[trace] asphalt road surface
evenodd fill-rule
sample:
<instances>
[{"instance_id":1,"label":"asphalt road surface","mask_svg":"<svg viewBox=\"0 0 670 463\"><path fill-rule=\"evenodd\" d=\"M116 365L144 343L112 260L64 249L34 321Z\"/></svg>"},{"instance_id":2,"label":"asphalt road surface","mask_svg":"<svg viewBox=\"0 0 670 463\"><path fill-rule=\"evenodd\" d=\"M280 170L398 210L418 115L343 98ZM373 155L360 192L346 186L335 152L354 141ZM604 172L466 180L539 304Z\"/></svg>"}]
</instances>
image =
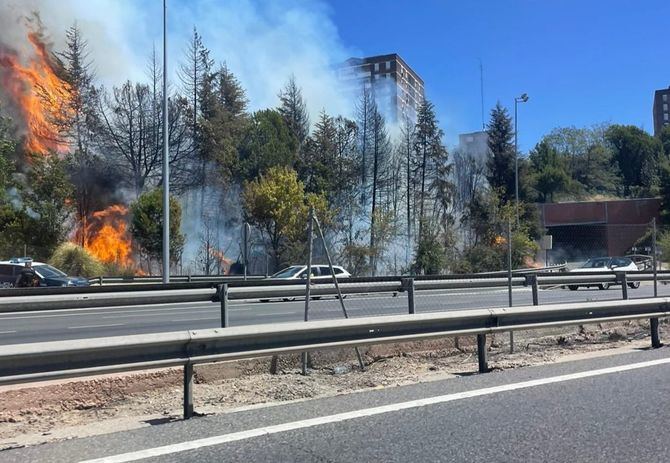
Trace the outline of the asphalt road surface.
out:
<instances>
[{"instance_id":1,"label":"asphalt road surface","mask_svg":"<svg viewBox=\"0 0 670 463\"><path fill-rule=\"evenodd\" d=\"M0 313L0 345L48 341L211 328L220 327L220 307L219 303L197 303L171 304L28 312ZM506 288L493 289L416 291L415 304L417 313L508 306L508 293ZM235 301L230 304L229 321L232 326L303 321L305 305L304 300L267 302L251 301ZM344 301L350 317L403 314L408 312L406 294L401 293L396 296L389 294L377 294L347 297ZM541 304L622 299L621 287L613 287L608 290L586 289L571 291L564 289L549 289L540 291L539 298ZM343 317L339 301L333 298L326 298L310 302L310 321ZM530 288L515 288L513 292L514 305L532 305L532 298ZM653 297L653 286L644 283L639 289L629 289L629 298ZM659 285L659 295L670 296L670 285Z\"/></svg>"},{"instance_id":2,"label":"asphalt road surface","mask_svg":"<svg viewBox=\"0 0 670 463\"><path fill-rule=\"evenodd\" d=\"M141 461L149 463L180 462L449 462L652 462L670 461L670 442L667 425L670 421L670 408L666 406L670 388L670 349L660 349L455 378L445 380L253 409L155 425L139 429L39 446L0 452L0 462L67 462L84 461L117 462Z\"/></svg>"}]
</instances>

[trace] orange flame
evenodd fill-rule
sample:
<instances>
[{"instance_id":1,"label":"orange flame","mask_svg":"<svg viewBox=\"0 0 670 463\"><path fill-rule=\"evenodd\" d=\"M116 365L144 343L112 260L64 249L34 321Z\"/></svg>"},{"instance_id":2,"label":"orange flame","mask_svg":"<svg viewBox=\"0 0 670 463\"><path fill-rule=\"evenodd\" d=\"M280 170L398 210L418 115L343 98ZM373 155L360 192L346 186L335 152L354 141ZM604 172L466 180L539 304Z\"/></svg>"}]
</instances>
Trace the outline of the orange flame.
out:
<instances>
[{"instance_id":1,"label":"orange flame","mask_svg":"<svg viewBox=\"0 0 670 463\"><path fill-rule=\"evenodd\" d=\"M127 228L126 217L129 209L122 205L113 205L101 211L98 211L92 214L91 220L85 233L85 238L84 247L93 255L104 263L112 263L124 267L129 267L133 264L131 255L132 251L132 245Z\"/></svg>"},{"instance_id":2,"label":"orange flame","mask_svg":"<svg viewBox=\"0 0 670 463\"><path fill-rule=\"evenodd\" d=\"M2 87L9 97L21 111L27 131L25 146L26 150L32 153L45 154L51 152L61 153L67 151L68 145L59 136L59 132L56 121L68 114L68 103L72 97L71 87L57 75L57 67L39 33L29 31L28 39L33 49L33 55L27 60L27 64L23 65L16 52L0 50L0 69L2 69Z\"/></svg>"},{"instance_id":3,"label":"orange flame","mask_svg":"<svg viewBox=\"0 0 670 463\"><path fill-rule=\"evenodd\" d=\"M217 260L224 274L229 274L230 267L233 263L232 259L227 258L223 252L223 251L215 249L211 249L210 252L213 257Z\"/></svg>"}]
</instances>

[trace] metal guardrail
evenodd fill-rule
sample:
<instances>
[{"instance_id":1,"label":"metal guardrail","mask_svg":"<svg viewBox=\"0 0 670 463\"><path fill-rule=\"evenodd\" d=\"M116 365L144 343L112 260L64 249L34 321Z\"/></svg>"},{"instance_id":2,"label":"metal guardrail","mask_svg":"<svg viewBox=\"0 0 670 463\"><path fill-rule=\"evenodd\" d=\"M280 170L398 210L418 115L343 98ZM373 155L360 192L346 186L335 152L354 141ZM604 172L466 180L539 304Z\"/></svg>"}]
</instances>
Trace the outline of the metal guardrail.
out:
<instances>
[{"instance_id":1,"label":"metal guardrail","mask_svg":"<svg viewBox=\"0 0 670 463\"><path fill-rule=\"evenodd\" d=\"M7 312L124 306L133 306L155 304L221 301L220 295L225 285L227 300L238 300L257 299L261 300L294 298L305 296L305 285L292 281L266 282L237 281L225 284L199 283L167 285L132 285L132 287L44 288L13 289L0 291L0 313ZM596 285L602 283L622 286L623 299L627 299L627 285L620 282L654 281L654 274L643 272L625 273L539 274L535 275L515 276L510 279L486 277L429 279L419 278L388 279L384 280L354 279L339 280L342 295L406 292L411 285L412 291L489 288L533 286L534 300L539 286ZM310 292L312 296L336 296L338 291L333 283L319 283L311 286ZM670 272L663 272L656 276L657 281L670 281Z\"/></svg>"},{"instance_id":2,"label":"metal guardrail","mask_svg":"<svg viewBox=\"0 0 670 463\"><path fill-rule=\"evenodd\" d=\"M246 279L241 275L180 275L170 277L170 281L176 283L209 282L220 283L232 281L252 281L266 279L267 277L263 275L248 275ZM157 283L162 282L162 276L100 276L88 279L89 283L94 285L113 284L134 284Z\"/></svg>"},{"instance_id":3,"label":"metal guardrail","mask_svg":"<svg viewBox=\"0 0 670 463\"><path fill-rule=\"evenodd\" d=\"M242 275L178 275L169 277L172 283L189 283L202 282L223 283L237 281L249 281L267 280L268 276L256 275L248 275L245 280ZM162 282L162 276L100 276L89 279L89 283L102 286L104 284L134 284L157 283ZM560 271L566 269L567 265L566 263L537 268L524 268L511 270L513 274L523 274L543 272ZM461 275L464 277L480 275L485 276L506 275L508 271L502 271L498 272L483 272L478 274L466 275ZM393 276L388 278L403 278L406 276ZM367 279L363 277L360 279Z\"/></svg>"},{"instance_id":4,"label":"metal guardrail","mask_svg":"<svg viewBox=\"0 0 670 463\"><path fill-rule=\"evenodd\" d=\"M328 348L357 346L370 344L413 341L452 336L477 335L479 366L481 372L489 371L486 356L486 335L503 331L528 330L556 326L651 318L652 346L659 347L658 318L670 315L670 298L653 298L630 301L616 301L535 306L498 309L481 309L428 314L372 317L312 322L305 322L141 335L3 346L0 352L0 385L150 368L184 366L184 416L188 419L193 413L193 364L257 357Z\"/></svg>"}]
</instances>

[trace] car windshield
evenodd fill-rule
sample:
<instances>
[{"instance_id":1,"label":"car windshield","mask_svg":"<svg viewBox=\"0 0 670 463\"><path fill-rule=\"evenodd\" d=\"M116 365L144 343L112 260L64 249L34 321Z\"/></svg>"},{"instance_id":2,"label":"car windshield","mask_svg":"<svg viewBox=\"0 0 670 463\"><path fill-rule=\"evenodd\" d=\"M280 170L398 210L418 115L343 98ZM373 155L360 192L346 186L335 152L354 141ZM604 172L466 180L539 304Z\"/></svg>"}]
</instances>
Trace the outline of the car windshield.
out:
<instances>
[{"instance_id":1,"label":"car windshield","mask_svg":"<svg viewBox=\"0 0 670 463\"><path fill-rule=\"evenodd\" d=\"M599 258L595 259L590 259L581 267L584 268L605 268L607 267L609 262L609 258Z\"/></svg>"},{"instance_id":2,"label":"car windshield","mask_svg":"<svg viewBox=\"0 0 670 463\"><path fill-rule=\"evenodd\" d=\"M294 276L300 272L303 268L302 266L293 266L286 268L276 273L271 276L273 278L290 278Z\"/></svg>"},{"instance_id":3,"label":"car windshield","mask_svg":"<svg viewBox=\"0 0 670 463\"><path fill-rule=\"evenodd\" d=\"M66 277L67 275L63 272L51 266L46 264L38 265L33 266L34 270L43 278L51 278Z\"/></svg>"}]
</instances>

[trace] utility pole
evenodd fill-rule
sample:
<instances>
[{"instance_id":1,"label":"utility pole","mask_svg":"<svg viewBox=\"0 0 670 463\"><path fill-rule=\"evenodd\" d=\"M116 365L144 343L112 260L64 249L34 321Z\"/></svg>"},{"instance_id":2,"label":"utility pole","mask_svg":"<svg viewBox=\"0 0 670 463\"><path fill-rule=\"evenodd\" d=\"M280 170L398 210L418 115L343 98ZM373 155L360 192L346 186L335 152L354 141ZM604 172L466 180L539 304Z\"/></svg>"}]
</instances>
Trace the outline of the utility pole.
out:
<instances>
[{"instance_id":1,"label":"utility pole","mask_svg":"<svg viewBox=\"0 0 670 463\"><path fill-rule=\"evenodd\" d=\"M169 186L169 159L168 140L169 136L168 123L168 106L167 83L167 75L168 71L167 64L167 0L163 0L163 167L162 171L163 179L163 236L162 247L163 275L162 279L163 283L169 283L170 279L170 241Z\"/></svg>"},{"instance_id":2,"label":"utility pole","mask_svg":"<svg viewBox=\"0 0 670 463\"><path fill-rule=\"evenodd\" d=\"M527 94L523 93L520 97L515 97L514 104L514 138L515 160L515 201L516 223L517 229L519 226L519 189L518 156L518 135L517 112L517 107L519 102L523 103L527 102L529 98Z\"/></svg>"}]
</instances>

